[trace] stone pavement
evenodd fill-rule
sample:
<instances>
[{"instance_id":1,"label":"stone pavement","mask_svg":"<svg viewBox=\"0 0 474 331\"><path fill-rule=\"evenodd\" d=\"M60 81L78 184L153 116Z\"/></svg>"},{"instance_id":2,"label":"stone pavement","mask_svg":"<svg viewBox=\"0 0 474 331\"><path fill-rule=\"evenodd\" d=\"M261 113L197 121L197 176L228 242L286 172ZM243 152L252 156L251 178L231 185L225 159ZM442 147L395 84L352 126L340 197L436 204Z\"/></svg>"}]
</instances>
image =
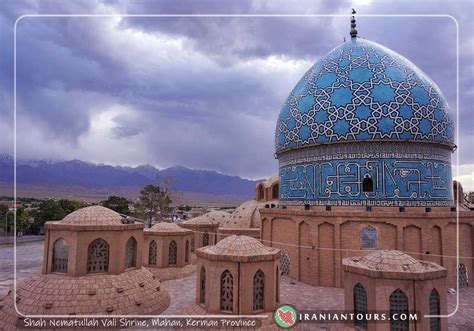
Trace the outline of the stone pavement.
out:
<instances>
[{"instance_id":1,"label":"stone pavement","mask_svg":"<svg viewBox=\"0 0 474 331\"><path fill-rule=\"evenodd\" d=\"M44 241L35 241L33 242L21 243L17 245L17 280L20 281L37 271L41 270L43 255L43 249ZM14 277L13 273L14 269L14 245L9 245L7 246L0 246L0 297L3 297L13 287L14 281Z\"/></svg>"}]
</instances>

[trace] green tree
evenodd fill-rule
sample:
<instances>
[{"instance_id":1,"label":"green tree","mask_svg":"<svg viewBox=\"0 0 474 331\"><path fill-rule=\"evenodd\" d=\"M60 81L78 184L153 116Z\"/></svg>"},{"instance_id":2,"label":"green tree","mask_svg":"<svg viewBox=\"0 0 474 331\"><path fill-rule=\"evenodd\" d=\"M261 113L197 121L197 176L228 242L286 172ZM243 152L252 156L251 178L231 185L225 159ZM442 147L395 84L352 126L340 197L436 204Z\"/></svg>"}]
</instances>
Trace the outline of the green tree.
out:
<instances>
[{"instance_id":1,"label":"green tree","mask_svg":"<svg viewBox=\"0 0 474 331\"><path fill-rule=\"evenodd\" d=\"M131 201L125 197L112 195L113 196L109 196L107 200L101 201L101 205L105 207L109 208L119 213L127 215L131 215L131 211L129 207L131 203Z\"/></svg>"},{"instance_id":2,"label":"green tree","mask_svg":"<svg viewBox=\"0 0 474 331\"><path fill-rule=\"evenodd\" d=\"M148 227L152 226L153 222L163 219L161 214L169 212L171 202L172 202L167 189L161 187L157 185L147 185L141 190L139 200L136 206L137 215L146 219Z\"/></svg>"},{"instance_id":3,"label":"green tree","mask_svg":"<svg viewBox=\"0 0 474 331\"><path fill-rule=\"evenodd\" d=\"M21 207L16 209L16 229L17 233L21 232L24 233L28 231L31 226L32 217L31 216L29 212L25 208Z\"/></svg>"},{"instance_id":4,"label":"green tree","mask_svg":"<svg viewBox=\"0 0 474 331\"><path fill-rule=\"evenodd\" d=\"M1 203L0 206L0 229L1 227L4 231L8 230L5 228L5 225L7 225L7 228L13 225L13 221L12 224L9 224L10 218L8 214L9 214L9 207L5 204Z\"/></svg>"},{"instance_id":5,"label":"green tree","mask_svg":"<svg viewBox=\"0 0 474 331\"><path fill-rule=\"evenodd\" d=\"M82 202L69 200L65 199L62 199L57 201L53 200L46 200L41 202L36 209L32 214L34 218L36 227L43 226L45 222L50 221L55 221L63 219L66 215L80 208L87 206L88 205Z\"/></svg>"}]
</instances>

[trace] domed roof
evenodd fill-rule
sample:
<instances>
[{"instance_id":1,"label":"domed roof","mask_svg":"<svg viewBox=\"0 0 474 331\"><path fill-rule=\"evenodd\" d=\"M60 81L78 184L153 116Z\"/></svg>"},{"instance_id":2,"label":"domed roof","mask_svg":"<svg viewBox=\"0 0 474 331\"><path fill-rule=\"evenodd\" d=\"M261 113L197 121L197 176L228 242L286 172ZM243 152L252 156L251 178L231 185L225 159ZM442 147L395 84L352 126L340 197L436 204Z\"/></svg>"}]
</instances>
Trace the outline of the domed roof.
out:
<instances>
[{"instance_id":1,"label":"domed roof","mask_svg":"<svg viewBox=\"0 0 474 331\"><path fill-rule=\"evenodd\" d=\"M359 38L353 38L337 47L313 65L297 84L282 107L277 123L275 141L277 153L293 149L321 144L354 141L374 140L435 142L454 147L454 127L449 112L447 103L440 90L433 81L411 62L402 56L376 43Z\"/></svg>"},{"instance_id":2,"label":"domed roof","mask_svg":"<svg viewBox=\"0 0 474 331\"><path fill-rule=\"evenodd\" d=\"M221 211L212 211L205 214L191 219L183 222L180 224L187 225L218 225L231 217L231 214Z\"/></svg>"},{"instance_id":3,"label":"domed roof","mask_svg":"<svg viewBox=\"0 0 474 331\"><path fill-rule=\"evenodd\" d=\"M124 217L118 213L108 208L101 206L95 205L79 209L67 215L64 219L57 223L65 224L84 225L122 225Z\"/></svg>"},{"instance_id":4,"label":"domed roof","mask_svg":"<svg viewBox=\"0 0 474 331\"><path fill-rule=\"evenodd\" d=\"M419 261L408 255L402 252L394 250L379 250L371 253L361 258L358 263L359 265L368 269L380 271L412 272L421 272L425 270L425 268Z\"/></svg>"},{"instance_id":5,"label":"domed roof","mask_svg":"<svg viewBox=\"0 0 474 331\"><path fill-rule=\"evenodd\" d=\"M260 241L252 237L246 236L231 235L219 241L216 245L203 247L197 250L196 251L197 255L203 257L221 260L227 258L247 261L251 260L272 259L277 257L280 251L279 249L274 248L263 245Z\"/></svg>"},{"instance_id":6,"label":"domed roof","mask_svg":"<svg viewBox=\"0 0 474 331\"><path fill-rule=\"evenodd\" d=\"M146 235L147 234L151 234L156 233L154 234L171 235L181 235L192 234L192 231L184 229L177 225L173 223L165 222L161 222L154 225L150 228L145 230Z\"/></svg>"}]
</instances>

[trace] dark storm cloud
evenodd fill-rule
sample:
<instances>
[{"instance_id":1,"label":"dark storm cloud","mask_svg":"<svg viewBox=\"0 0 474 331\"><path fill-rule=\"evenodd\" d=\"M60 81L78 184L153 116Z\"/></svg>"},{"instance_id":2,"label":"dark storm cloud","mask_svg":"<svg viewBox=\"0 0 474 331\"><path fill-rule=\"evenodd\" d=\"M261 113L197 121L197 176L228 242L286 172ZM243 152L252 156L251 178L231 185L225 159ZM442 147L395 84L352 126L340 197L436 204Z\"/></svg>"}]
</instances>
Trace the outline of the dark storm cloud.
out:
<instances>
[{"instance_id":1,"label":"dark storm cloud","mask_svg":"<svg viewBox=\"0 0 474 331\"><path fill-rule=\"evenodd\" d=\"M227 173L256 178L276 173L273 143L274 125L280 106L298 79L315 61L340 43L349 30L348 18L123 18L26 18L20 22L18 30L18 56L19 138L19 153L79 159L126 164L152 163L162 166L181 164L189 167L214 169ZM31 13L347 13L352 2L278 1L234 1L230 2L206 1L27 1L7 1L0 11L0 54L5 60L1 72L0 113L11 117L11 92L13 23L18 15ZM378 18L360 17L358 23L359 35L380 43L404 55L426 72L443 90L453 111L456 105L455 92L455 24L447 18ZM358 13L448 13L459 19L461 27L461 143L474 135L474 121L467 110L474 101L472 90L473 52L472 24L467 3L463 6L438 2L400 2L376 1L358 8ZM463 152L460 160L465 163L474 163L474 156Z\"/></svg>"}]
</instances>

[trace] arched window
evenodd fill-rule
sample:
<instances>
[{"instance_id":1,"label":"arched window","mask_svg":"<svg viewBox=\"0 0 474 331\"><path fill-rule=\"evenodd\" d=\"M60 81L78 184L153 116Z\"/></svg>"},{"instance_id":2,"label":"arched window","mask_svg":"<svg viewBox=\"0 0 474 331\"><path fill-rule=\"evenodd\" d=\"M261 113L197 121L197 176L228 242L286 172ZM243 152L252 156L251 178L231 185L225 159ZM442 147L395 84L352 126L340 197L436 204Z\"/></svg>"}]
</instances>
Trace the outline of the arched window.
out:
<instances>
[{"instance_id":1,"label":"arched window","mask_svg":"<svg viewBox=\"0 0 474 331\"><path fill-rule=\"evenodd\" d=\"M203 235L203 246L208 246L209 244L209 235L208 231L205 231Z\"/></svg>"},{"instance_id":2,"label":"arched window","mask_svg":"<svg viewBox=\"0 0 474 331\"><path fill-rule=\"evenodd\" d=\"M259 269L255 274L253 280L253 308L254 312L260 311L264 310L264 295L265 277L264 273Z\"/></svg>"},{"instance_id":3,"label":"arched window","mask_svg":"<svg viewBox=\"0 0 474 331\"><path fill-rule=\"evenodd\" d=\"M175 241L174 240L170 242L169 247L169 265L176 265L177 261L177 245Z\"/></svg>"},{"instance_id":4,"label":"arched window","mask_svg":"<svg viewBox=\"0 0 474 331\"><path fill-rule=\"evenodd\" d=\"M105 240L101 239L96 239L89 245L88 250L87 273L102 273L108 271L109 257L109 245Z\"/></svg>"},{"instance_id":5,"label":"arched window","mask_svg":"<svg viewBox=\"0 0 474 331\"><path fill-rule=\"evenodd\" d=\"M396 319L390 317L390 324L391 330L404 331L409 331L409 322L408 318L403 320L399 318L400 314L406 314L407 317L409 312L408 303L408 299L404 292L398 289L391 293L389 300L390 306L390 316L397 315Z\"/></svg>"},{"instance_id":6,"label":"arched window","mask_svg":"<svg viewBox=\"0 0 474 331\"><path fill-rule=\"evenodd\" d=\"M194 231L191 237L191 251L194 252L195 248L195 241L194 234L195 236Z\"/></svg>"},{"instance_id":7,"label":"arched window","mask_svg":"<svg viewBox=\"0 0 474 331\"><path fill-rule=\"evenodd\" d=\"M275 284L276 282L276 292L275 290L276 296L276 302L277 302L281 301L279 299L279 287L280 275L278 266L277 265L276 272L276 276L275 274L276 279Z\"/></svg>"},{"instance_id":8,"label":"arched window","mask_svg":"<svg viewBox=\"0 0 474 331\"><path fill-rule=\"evenodd\" d=\"M233 277L231 273L227 270L226 270L222 273L221 278L221 289L220 308L221 312L233 312Z\"/></svg>"},{"instance_id":9,"label":"arched window","mask_svg":"<svg viewBox=\"0 0 474 331\"><path fill-rule=\"evenodd\" d=\"M201 267L200 274L200 298L199 302L202 304L206 303L205 302L206 288L206 275L205 268L203 267Z\"/></svg>"},{"instance_id":10,"label":"arched window","mask_svg":"<svg viewBox=\"0 0 474 331\"><path fill-rule=\"evenodd\" d=\"M280 260L280 265L281 275L287 276L290 274L291 264L289 256L287 253L282 253Z\"/></svg>"},{"instance_id":11,"label":"arched window","mask_svg":"<svg viewBox=\"0 0 474 331\"><path fill-rule=\"evenodd\" d=\"M374 227L369 225L369 226L361 228L360 233L360 241L361 249L377 249L378 244L378 240L377 229Z\"/></svg>"},{"instance_id":12,"label":"arched window","mask_svg":"<svg viewBox=\"0 0 474 331\"><path fill-rule=\"evenodd\" d=\"M259 201L264 200L264 190L262 184L259 184L257 190L257 200Z\"/></svg>"},{"instance_id":13,"label":"arched window","mask_svg":"<svg viewBox=\"0 0 474 331\"><path fill-rule=\"evenodd\" d=\"M373 186L373 181L371 177L367 175L366 176L363 180L362 184L363 192L372 192L374 191Z\"/></svg>"},{"instance_id":14,"label":"arched window","mask_svg":"<svg viewBox=\"0 0 474 331\"><path fill-rule=\"evenodd\" d=\"M279 184L275 184L272 188L272 199L279 199Z\"/></svg>"},{"instance_id":15,"label":"arched window","mask_svg":"<svg viewBox=\"0 0 474 331\"><path fill-rule=\"evenodd\" d=\"M367 329L367 320L366 316L367 312L367 294L364 287L361 283L357 283L354 287L353 291L354 313L355 315L359 314L363 314L364 318L360 319L355 318L354 322L356 326L363 329Z\"/></svg>"},{"instance_id":16,"label":"arched window","mask_svg":"<svg viewBox=\"0 0 474 331\"><path fill-rule=\"evenodd\" d=\"M125 250L126 252L125 257L125 269L133 267L137 266L136 265L136 259L137 243L135 239L136 238L130 237L126 244Z\"/></svg>"},{"instance_id":17,"label":"arched window","mask_svg":"<svg viewBox=\"0 0 474 331\"><path fill-rule=\"evenodd\" d=\"M466 266L462 263L460 263L457 271L459 283L459 288L469 287L468 286L468 274Z\"/></svg>"},{"instance_id":18,"label":"arched window","mask_svg":"<svg viewBox=\"0 0 474 331\"><path fill-rule=\"evenodd\" d=\"M153 239L149 245L149 265L156 265L157 263L157 245L155 241Z\"/></svg>"},{"instance_id":19,"label":"arched window","mask_svg":"<svg viewBox=\"0 0 474 331\"><path fill-rule=\"evenodd\" d=\"M439 294L436 289L433 289L429 297L429 314L432 315L440 315L440 301ZM441 329L441 324L440 317L431 317L430 320L430 331L440 331Z\"/></svg>"},{"instance_id":20,"label":"arched window","mask_svg":"<svg viewBox=\"0 0 474 331\"><path fill-rule=\"evenodd\" d=\"M190 241L186 240L185 247L185 262L189 262L189 242Z\"/></svg>"},{"instance_id":21,"label":"arched window","mask_svg":"<svg viewBox=\"0 0 474 331\"><path fill-rule=\"evenodd\" d=\"M65 273L67 273L68 267L68 247L67 242L63 239L59 239L57 240L56 240L53 246L53 255L52 272Z\"/></svg>"}]
</instances>

